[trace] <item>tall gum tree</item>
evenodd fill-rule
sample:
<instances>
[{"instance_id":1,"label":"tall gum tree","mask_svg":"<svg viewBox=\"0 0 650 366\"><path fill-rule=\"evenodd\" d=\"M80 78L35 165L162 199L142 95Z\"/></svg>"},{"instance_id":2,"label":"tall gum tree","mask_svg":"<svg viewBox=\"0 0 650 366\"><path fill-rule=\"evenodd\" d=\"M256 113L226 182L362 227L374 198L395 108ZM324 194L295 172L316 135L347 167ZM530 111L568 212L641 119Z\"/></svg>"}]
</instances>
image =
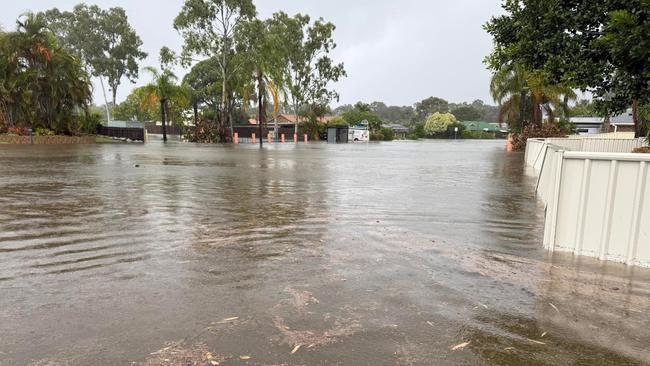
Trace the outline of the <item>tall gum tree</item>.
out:
<instances>
[{"instance_id":1,"label":"tall gum tree","mask_svg":"<svg viewBox=\"0 0 650 366\"><path fill-rule=\"evenodd\" d=\"M139 62L148 56L141 49L143 42L129 23L126 13L123 8L117 7L105 10L95 5L78 4L71 12L62 12L55 8L48 10L43 14L48 26L55 34L62 45L75 53L93 76L98 77L103 85L103 78L106 78L111 89L112 105L116 105L116 98L118 89L125 77L132 83L137 81L139 74Z\"/></svg>"},{"instance_id":2,"label":"tall gum tree","mask_svg":"<svg viewBox=\"0 0 650 366\"><path fill-rule=\"evenodd\" d=\"M228 87L231 76L241 67L241 63L233 56L236 48L235 37L242 23L252 20L256 14L256 8L251 0L185 0L181 11L175 19L174 28L181 34L184 39L183 55L185 59L190 59L195 56L204 57L214 57L218 60L220 75L222 79L221 100L219 108L219 137L222 142L232 138L232 126L231 124L229 137L225 131L226 120L228 119L227 107L229 91Z\"/></svg>"},{"instance_id":3,"label":"tall gum tree","mask_svg":"<svg viewBox=\"0 0 650 366\"><path fill-rule=\"evenodd\" d=\"M298 118L300 105L314 105L327 104L333 100L338 100L339 95L336 91L328 89L328 85L339 80L347 75L343 64L334 62L329 56L330 52L336 48L336 44L333 38L333 33L336 28L332 23L319 19L312 23L309 16L298 14L292 18L284 13L280 12L273 15L271 22L281 25L284 33L282 37L284 46L288 56L286 66L286 80L285 84L291 98L292 105L296 118L295 133L298 133Z\"/></svg>"}]
</instances>

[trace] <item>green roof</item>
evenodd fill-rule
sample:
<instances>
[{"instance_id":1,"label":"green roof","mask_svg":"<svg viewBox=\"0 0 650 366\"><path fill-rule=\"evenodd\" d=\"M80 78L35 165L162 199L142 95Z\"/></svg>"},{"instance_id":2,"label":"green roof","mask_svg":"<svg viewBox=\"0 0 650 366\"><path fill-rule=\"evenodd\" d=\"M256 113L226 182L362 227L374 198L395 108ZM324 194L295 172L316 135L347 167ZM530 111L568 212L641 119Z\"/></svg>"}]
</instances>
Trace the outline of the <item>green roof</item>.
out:
<instances>
[{"instance_id":1,"label":"green roof","mask_svg":"<svg viewBox=\"0 0 650 366\"><path fill-rule=\"evenodd\" d=\"M494 132L498 132L502 130L497 123L491 123L480 121L468 121L464 122L461 122L465 127L466 130L473 131L483 131Z\"/></svg>"}]
</instances>

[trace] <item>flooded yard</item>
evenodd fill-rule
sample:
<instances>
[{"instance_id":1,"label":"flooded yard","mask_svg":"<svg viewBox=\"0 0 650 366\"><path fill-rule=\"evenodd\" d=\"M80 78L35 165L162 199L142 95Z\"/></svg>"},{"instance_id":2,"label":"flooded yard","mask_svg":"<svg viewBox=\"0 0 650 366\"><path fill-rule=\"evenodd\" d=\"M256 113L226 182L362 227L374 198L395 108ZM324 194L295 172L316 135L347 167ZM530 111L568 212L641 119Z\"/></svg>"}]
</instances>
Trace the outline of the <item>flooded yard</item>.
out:
<instances>
[{"instance_id":1,"label":"flooded yard","mask_svg":"<svg viewBox=\"0 0 650 366\"><path fill-rule=\"evenodd\" d=\"M427 365L633 365L650 363L650 271L559 254L550 255L542 247L544 209L536 199L534 179L524 174L523 154L505 154L503 141L431 142L333 145L315 143L266 147L171 144L71 146L0 146L0 365Z\"/></svg>"}]
</instances>

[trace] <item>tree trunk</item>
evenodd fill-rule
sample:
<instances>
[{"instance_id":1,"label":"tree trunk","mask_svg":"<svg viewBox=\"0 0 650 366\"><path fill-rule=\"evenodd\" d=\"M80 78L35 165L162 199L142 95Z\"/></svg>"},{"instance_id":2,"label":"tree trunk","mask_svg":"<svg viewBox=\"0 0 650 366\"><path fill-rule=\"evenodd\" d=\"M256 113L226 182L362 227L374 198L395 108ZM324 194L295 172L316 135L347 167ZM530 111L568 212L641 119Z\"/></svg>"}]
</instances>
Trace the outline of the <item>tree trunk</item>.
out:
<instances>
[{"instance_id":1,"label":"tree trunk","mask_svg":"<svg viewBox=\"0 0 650 366\"><path fill-rule=\"evenodd\" d=\"M636 138L640 138L647 137L648 135L648 130L645 121L641 121L638 116L638 100L634 99L632 103L632 110L633 120L635 128L635 136Z\"/></svg>"},{"instance_id":2,"label":"tree trunk","mask_svg":"<svg viewBox=\"0 0 650 366\"><path fill-rule=\"evenodd\" d=\"M115 107L116 105L116 101L117 87L113 85L111 85L112 91L112 106L110 107Z\"/></svg>"},{"instance_id":3,"label":"tree trunk","mask_svg":"<svg viewBox=\"0 0 650 366\"><path fill-rule=\"evenodd\" d=\"M532 101L532 119L533 124L537 127L541 127L542 125L541 104L539 101L540 98L534 95L531 95Z\"/></svg>"},{"instance_id":4,"label":"tree trunk","mask_svg":"<svg viewBox=\"0 0 650 366\"><path fill-rule=\"evenodd\" d=\"M260 148L264 147L263 146L263 123L265 123L264 97L264 90L263 79L262 75L258 71L258 124L259 136Z\"/></svg>"},{"instance_id":5,"label":"tree trunk","mask_svg":"<svg viewBox=\"0 0 650 366\"><path fill-rule=\"evenodd\" d=\"M525 90L521 90L523 91L520 91L520 105L519 118L520 128L522 131L525 127L525 121L526 101L527 97L526 99L527 94Z\"/></svg>"},{"instance_id":6,"label":"tree trunk","mask_svg":"<svg viewBox=\"0 0 650 366\"><path fill-rule=\"evenodd\" d=\"M198 104L196 100L194 100L193 103L194 122L195 128L198 124Z\"/></svg>"},{"instance_id":7,"label":"tree trunk","mask_svg":"<svg viewBox=\"0 0 650 366\"><path fill-rule=\"evenodd\" d=\"M294 104L295 121L294 134L298 134L298 123L299 119L298 112L298 105L299 104L295 103Z\"/></svg>"},{"instance_id":8,"label":"tree trunk","mask_svg":"<svg viewBox=\"0 0 650 366\"><path fill-rule=\"evenodd\" d=\"M160 101L161 105L161 119L162 123L163 141L165 142L167 141L166 126L166 100L162 100Z\"/></svg>"},{"instance_id":9,"label":"tree trunk","mask_svg":"<svg viewBox=\"0 0 650 366\"><path fill-rule=\"evenodd\" d=\"M105 108L107 119L107 124L111 122L111 118L108 100L107 100L105 87L104 85L103 78L100 76L97 77L99 78L105 102Z\"/></svg>"}]
</instances>

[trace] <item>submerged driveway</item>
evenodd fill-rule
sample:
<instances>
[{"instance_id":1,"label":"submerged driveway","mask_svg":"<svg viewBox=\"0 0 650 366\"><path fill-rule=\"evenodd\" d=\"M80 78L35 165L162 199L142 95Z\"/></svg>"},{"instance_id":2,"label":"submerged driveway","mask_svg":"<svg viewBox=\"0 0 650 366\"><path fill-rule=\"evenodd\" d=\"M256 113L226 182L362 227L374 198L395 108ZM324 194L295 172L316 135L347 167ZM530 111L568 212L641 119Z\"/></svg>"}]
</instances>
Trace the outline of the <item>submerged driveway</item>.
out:
<instances>
[{"instance_id":1,"label":"submerged driveway","mask_svg":"<svg viewBox=\"0 0 650 366\"><path fill-rule=\"evenodd\" d=\"M542 248L543 207L537 202L532 178L524 176L523 155L505 153L502 141L424 142L334 145L316 143L265 147L176 144L69 146L0 146L0 365L458 365L650 364L650 271L546 252Z\"/></svg>"}]
</instances>

